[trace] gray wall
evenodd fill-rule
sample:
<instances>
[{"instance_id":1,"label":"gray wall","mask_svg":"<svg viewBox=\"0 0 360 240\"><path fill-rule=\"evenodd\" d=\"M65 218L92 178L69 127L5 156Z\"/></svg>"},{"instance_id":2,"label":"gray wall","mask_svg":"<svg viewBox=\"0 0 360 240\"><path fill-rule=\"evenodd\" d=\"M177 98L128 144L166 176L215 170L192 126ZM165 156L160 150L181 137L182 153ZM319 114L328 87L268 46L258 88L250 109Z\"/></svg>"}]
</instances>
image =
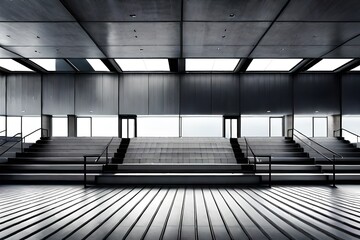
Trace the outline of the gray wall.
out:
<instances>
[{"instance_id":1,"label":"gray wall","mask_svg":"<svg viewBox=\"0 0 360 240\"><path fill-rule=\"evenodd\" d=\"M286 74L245 74L240 76L240 94L241 110L242 114L292 114L292 80L290 75ZM271 113L267 113L267 111L271 111Z\"/></svg>"},{"instance_id":2,"label":"gray wall","mask_svg":"<svg viewBox=\"0 0 360 240\"><path fill-rule=\"evenodd\" d=\"M49 74L43 76L43 90L42 88L43 96L43 113L53 115L63 115L74 114L74 97L75 75L71 74Z\"/></svg>"},{"instance_id":3,"label":"gray wall","mask_svg":"<svg viewBox=\"0 0 360 240\"><path fill-rule=\"evenodd\" d=\"M118 74L78 74L75 78L75 115L118 115Z\"/></svg>"},{"instance_id":4,"label":"gray wall","mask_svg":"<svg viewBox=\"0 0 360 240\"><path fill-rule=\"evenodd\" d=\"M7 105L8 115L41 115L41 75L37 74L14 74L7 77Z\"/></svg>"},{"instance_id":5,"label":"gray wall","mask_svg":"<svg viewBox=\"0 0 360 240\"><path fill-rule=\"evenodd\" d=\"M286 74L192 74L87 74L44 74L41 80L41 74L11 74L6 76L7 86L8 115L39 115L41 111L41 81L43 92L43 113L55 115L75 114L82 115L115 115L120 114L157 115L184 114L239 114L239 109L241 114L269 114L265 111L271 110L271 114L291 114L293 97L294 101L295 114L306 114L313 115L317 110L322 114L340 114L340 99L342 95L342 106L344 114L360 114L360 98L358 92L360 88L360 74L346 74L342 76L334 74L301 74L293 76ZM5 113L5 78L0 75L0 115Z\"/></svg>"},{"instance_id":6,"label":"gray wall","mask_svg":"<svg viewBox=\"0 0 360 240\"><path fill-rule=\"evenodd\" d=\"M335 74L300 74L295 76L294 83L294 110L295 114L315 114L315 111L319 111L319 114L340 114L340 77Z\"/></svg>"},{"instance_id":7,"label":"gray wall","mask_svg":"<svg viewBox=\"0 0 360 240\"><path fill-rule=\"evenodd\" d=\"M180 94L181 108L181 114L211 114L212 112L211 84L211 74L186 74L182 76L180 89L181 95Z\"/></svg>"},{"instance_id":8,"label":"gray wall","mask_svg":"<svg viewBox=\"0 0 360 240\"><path fill-rule=\"evenodd\" d=\"M5 75L0 75L0 115L6 113L6 105L5 107L6 102L5 100L6 94L5 94L6 92L6 88L5 90L6 84L6 79ZM3 130L2 128L0 131Z\"/></svg>"},{"instance_id":9,"label":"gray wall","mask_svg":"<svg viewBox=\"0 0 360 240\"><path fill-rule=\"evenodd\" d=\"M360 91L359 93L360 87L360 75L358 74L347 74L342 76L342 113L345 114L355 114L359 115L360 113Z\"/></svg>"}]
</instances>

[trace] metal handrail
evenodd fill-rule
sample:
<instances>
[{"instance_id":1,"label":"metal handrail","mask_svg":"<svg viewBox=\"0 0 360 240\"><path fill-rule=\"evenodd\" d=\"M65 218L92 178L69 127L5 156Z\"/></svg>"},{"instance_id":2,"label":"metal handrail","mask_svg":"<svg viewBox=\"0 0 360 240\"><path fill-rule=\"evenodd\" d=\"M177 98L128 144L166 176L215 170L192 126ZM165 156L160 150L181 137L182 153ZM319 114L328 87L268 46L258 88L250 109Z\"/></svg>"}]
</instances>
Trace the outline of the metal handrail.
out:
<instances>
[{"instance_id":1,"label":"metal handrail","mask_svg":"<svg viewBox=\"0 0 360 240\"><path fill-rule=\"evenodd\" d=\"M359 140L360 135L359 135L348 130L343 128L338 129L333 131L333 135L335 138L336 132L340 132L341 134L341 131L345 131L351 134L352 135L354 135L357 139L357 143L356 147L358 146Z\"/></svg>"},{"instance_id":2,"label":"metal handrail","mask_svg":"<svg viewBox=\"0 0 360 240\"><path fill-rule=\"evenodd\" d=\"M299 131L293 128L294 129L288 129L288 131L290 130L295 131L306 138L313 143L314 143L319 146L323 148L328 151L334 155L335 155L340 158L344 158L341 155L330 149L315 141ZM294 132L293 133L294 135Z\"/></svg>"},{"instance_id":3,"label":"metal handrail","mask_svg":"<svg viewBox=\"0 0 360 240\"><path fill-rule=\"evenodd\" d=\"M96 157L95 162L95 163L98 162L102 155L106 152L106 158L105 165L108 165L108 149L110 145L114 138L113 136L110 141L107 144L103 150L100 154L89 154L83 155L84 163L84 188L86 188L86 162L87 158L94 157Z\"/></svg>"},{"instance_id":4,"label":"metal handrail","mask_svg":"<svg viewBox=\"0 0 360 240\"><path fill-rule=\"evenodd\" d=\"M0 131L0 133L5 132L6 132L6 128L5 130Z\"/></svg>"},{"instance_id":5,"label":"metal handrail","mask_svg":"<svg viewBox=\"0 0 360 240\"><path fill-rule=\"evenodd\" d=\"M7 152L17 144L20 142L21 142L21 149L23 149L22 137L22 133L18 133L16 134L9 139L17 138L18 135L20 135L20 139L16 141L4 151L0 154L0 157ZM6 141L2 144L0 146L2 146L6 143L11 141L9 140Z\"/></svg>"},{"instance_id":6,"label":"metal handrail","mask_svg":"<svg viewBox=\"0 0 360 240\"><path fill-rule=\"evenodd\" d=\"M295 129L288 129L288 131L291 130L293 131L293 135L306 145L312 149L314 151L319 154L327 160L331 162L332 162L333 168L333 187L335 187L336 179L336 167L335 169L336 163L336 156L343 158L340 154L338 154L331 150L327 148L313 140L308 137L302 133ZM334 154L332 159L328 157L313 147L298 136L294 133L294 130L303 136L304 136L309 140L312 142L313 142L327 150Z\"/></svg>"},{"instance_id":7,"label":"metal handrail","mask_svg":"<svg viewBox=\"0 0 360 240\"><path fill-rule=\"evenodd\" d=\"M257 169L257 165L256 161L257 157L267 157L269 160L269 187L271 187L272 179L272 156L270 155L256 155L248 142L246 138L243 139L245 139L246 147L246 158L248 158L248 150L249 148L254 158L254 170L256 174Z\"/></svg>"},{"instance_id":8,"label":"metal handrail","mask_svg":"<svg viewBox=\"0 0 360 240\"><path fill-rule=\"evenodd\" d=\"M21 133L16 133L15 135L9 138L6 137L6 139L2 144L1 142L0 147L7 143L8 141L9 143L12 139L17 138L18 135L21 135Z\"/></svg>"}]
</instances>

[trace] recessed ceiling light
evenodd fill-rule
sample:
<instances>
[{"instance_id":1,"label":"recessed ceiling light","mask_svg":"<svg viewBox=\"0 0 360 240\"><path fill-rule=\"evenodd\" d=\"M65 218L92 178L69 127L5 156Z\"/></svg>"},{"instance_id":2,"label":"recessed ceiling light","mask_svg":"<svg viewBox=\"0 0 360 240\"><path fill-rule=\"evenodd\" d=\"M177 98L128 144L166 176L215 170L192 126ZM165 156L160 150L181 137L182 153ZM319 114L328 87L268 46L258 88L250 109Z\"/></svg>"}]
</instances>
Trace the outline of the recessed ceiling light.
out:
<instances>
[{"instance_id":1,"label":"recessed ceiling light","mask_svg":"<svg viewBox=\"0 0 360 240\"><path fill-rule=\"evenodd\" d=\"M322 60L313 66L309 69L306 71L333 71L342 66L353 59L322 59Z\"/></svg>"},{"instance_id":2,"label":"recessed ceiling light","mask_svg":"<svg viewBox=\"0 0 360 240\"><path fill-rule=\"evenodd\" d=\"M136 14L130 14L129 16L133 18L136 18Z\"/></svg>"},{"instance_id":3,"label":"recessed ceiling light","mask_svg":"<svg viewBox=\"0 0 360 240\"><path fill-rule=\"evenodd\" d=\"M56 71L56 59L28 59L30 60L38 65L44 69L48 71Z\"/></svg>"},{"instance_id":4,"label":"recessed ceiling light","mask_svg":"<svg viewBox=\"0 0 360 240\"><path fill-rule=\"evenodd\" d=\"M320 111L315 111L315 113L318 113Z\"/></svg>"},{"instance_id":5,"label":"recessed ceiling light","mask_svg":"<svg viewBox=\"0 0 360 240\"><path fill-rule=\"evenodd\" d=\"M234 70L237 65L239 61L239 59L186 59L186 71L234 71Z\"/></svg>"},{"instance_id":6,"label":"recessed ceiling light","mask_svg":"<svg viewBox=\"0 0 360 240\"><path fill-rule=\"evenodd\" d=\"M229 17L233 18L235 15L236 14L233 13L229 14Z\"/></svg>"},{"instance_id":7,"label":"recessed ceiling light","mask_svg":"<svg viewBox=\"0 0 360 240\"><path fill-rule=\"evenodd\" d=\"M11 59L0 59L0 67L1 67L10 71L18 71L31 72L34 71L17 62Z\"/></svg>"},{"instance_id":8,"label":"recessed ceiling light","mask_svg":"<svg viewBox=\"0 0 360 240\"><path fill-rule=\"evenodd\" d=\"M168 59L114 59L123 71L146 71L166 71L166 72L170 71L170 69Z\"/></svg>"},{"instance_id":9,"label":"recessed ceiling light","mask_svg":"<svg viewBox=\"0 0 360 240\"><path fill-rule=\"evenodd\" d=\"M267 113L271 113L270 109L269 111L268 109Z\"/></svg>"},{"instance_id":10,"label":"recessed ceiling light","mask_svg":"<svg viewBox=\"0 0 360 240\"><path fill-rule=\"evenodd\" d=\"M109 71L109 70L103 62L99 59L86 59L87 61L95 71Z\"/></svg>"},{"instance_id":11,"label":"recessed ceiling light","mask_svg":"<svg viewBox=\"0 0 360 240\"><path fill-rule=\"evenodd\" d=\"M253 59L250 64L246 71L288 71L290 70L299 63L303 59Z\"/></svg>"}]
</instances>

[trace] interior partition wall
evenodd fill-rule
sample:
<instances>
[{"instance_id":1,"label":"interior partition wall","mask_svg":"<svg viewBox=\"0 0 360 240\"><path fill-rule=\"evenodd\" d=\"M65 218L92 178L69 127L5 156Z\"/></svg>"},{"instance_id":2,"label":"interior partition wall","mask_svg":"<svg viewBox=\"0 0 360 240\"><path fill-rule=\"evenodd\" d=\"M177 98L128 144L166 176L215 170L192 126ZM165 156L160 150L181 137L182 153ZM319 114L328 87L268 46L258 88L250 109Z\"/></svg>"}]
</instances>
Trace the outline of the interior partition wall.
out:
<instances>
[{"instance_id":1,"label":"interior partition wall","mask_svg":"<svg viewBox=\"0 0 360 240\"><path fill-rule=\"evenodd\" d=\"M341 74L308 73L302 74L256 73L232 74L218 73L190 73L182 74L170 73L112 74L38 74L9 74L0 76L0 107L0 115L8 116L10 120L16 120L10 118L17 116L39 116L43 114L55 116L115 116L122 115L199 117L231 115L240 116L263 116L271 112L274 116L313 115L317 112L320 116L347 115L360 115L359 105L360 99L354 90L359 84L359 74ZM75 122L68 125L71 136L75 136ZM231 122L217 125L221 132L212 135L223 136L223 127ZM187 135L186 128L179 131L179 136ZM292 126L287 116L285 121L287 128ZM237 132L247 124L239 122ZM135 126L137 122L129 122L129 126ZM118 126L117 132L121 131L123 127ZM274 123L268 122L268 129ZM88 133L78 135L93 135ZM136 135L135 128L132 135ZM19 131L13 128L12 132Z\"/></svg>"}]
</instances>

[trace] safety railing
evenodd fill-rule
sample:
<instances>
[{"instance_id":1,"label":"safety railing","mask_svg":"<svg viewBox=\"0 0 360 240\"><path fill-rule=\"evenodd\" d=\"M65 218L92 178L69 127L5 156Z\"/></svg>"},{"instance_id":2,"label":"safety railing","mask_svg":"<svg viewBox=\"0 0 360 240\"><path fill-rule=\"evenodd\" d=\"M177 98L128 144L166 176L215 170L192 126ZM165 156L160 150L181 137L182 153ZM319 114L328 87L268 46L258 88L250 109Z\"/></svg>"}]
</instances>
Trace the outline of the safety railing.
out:
<instances>
[{"instance_id":1,"label":"safety railing","mask_svg":"<svg viewBox=\"0 0 360 240\"><path fill-rule=\"evenodd\" d=\"M114 138L113 136L110 141L107 144L103 150L100 154L89 154L83 155L84 165L84 181L83 179L84 188L88 187L87 186L87 172L86 168L87 162L87 158L96 158L95 161L95 163L98 162L105 152L105 159L106 157L105 164L106 165L108 165L109 158L108 157L108 149L110 145Z\"/></svg>"},{"instance_id":2,"label":"safety railing","mask_svg":"<svg viewBox=\"0 0 360 240\"><path fill-rule=\"evenodd\" d=\"M268 154L264 154L256 155L250 145L246 137L245 139L244 137L246 145L246 151L245 149L246 154L246 158L247 158L249 162L247 163L250 164L249 155L249 149L253 156L254 164L254 171L256 174L257 170L257 159L260 157L267 158L270 160L268 161L269 167L268 171L269 175L269 179L268 183L270 188L272 184L272 156Z\"/></svg>"},{"instance_id":3,"label":"safety railing","mask_svg":"<svg viewBox=\"0 0 360 240\"><path fill-rule=\"evenodd\" d=\"M307 146L311 149L317 153L325 159L331 162L332 162L332 171L333 179L332 184L334 188L336 185L336 158L343 158L341 155L330 149L326 147L312 139L307 136L299 131L295 129L288 129L288 134L290 130L291 132L292 130L292 136L297 138L298 139ZM318 146L328 152L331 153L332 157L332 159L327 156L323 153L318 150L312 146L311 147L311 143L312 143ZM306 139L310 141L310 144L305 141L300 137L296 134L297 133Z\"/></svg>"},{"instance_id":4,"label":"safety railing","mask_svg":"<svg viewBox=\"0 0 360 240\"><path fill-rule=\"evenodd\" d=\"M20 142L21 142L21 149L23 149L22 134L23 133L16 133L16 134L9 138L4 142L0 145L0 147L4 145L9 142L13 142L13 144L12 144L5 149L5 150L0 153L0 157L2 156L16 145ZM18 140L13 141L11 140L16 139Z\"/></svg>"},{"instance_id":5,"label":"safety railing","mask_svg":"<svg viewBox=\"0 0 360 240\"><path fill-rule=\"evenodd\" d=\"M356 137L356 147L358 147L359 140L360 136L359 135L348 130L343 128L338 129L333 131L333 136L336 137L337 137L337 133L340 133L339 136L342 136L342 131L344 131L350 134L355 137Z\"/></svg>"},{"instance_id":6,"label":"safety railing","mask_svg":"<svg viewBox=\"0 0 360 240\"><path fill-rule=\"evenodd\" d=\"M0 152L0 157L11 149L15 146L20 142L21 145L20 146L21 152L23 152L23 145L25 142L26 137L28 137L33 134L41 130L46 132L46 136L48 137L48 129L39 128L24 136L22 136L22 133L18 133L13 136L10 138L9 138L3 143L0 146L2 146L6 143L10 142L14 142L12 140L20 137L21 138L17 140L7 148L1 153Z\"/></svg>"}]
</instances>

